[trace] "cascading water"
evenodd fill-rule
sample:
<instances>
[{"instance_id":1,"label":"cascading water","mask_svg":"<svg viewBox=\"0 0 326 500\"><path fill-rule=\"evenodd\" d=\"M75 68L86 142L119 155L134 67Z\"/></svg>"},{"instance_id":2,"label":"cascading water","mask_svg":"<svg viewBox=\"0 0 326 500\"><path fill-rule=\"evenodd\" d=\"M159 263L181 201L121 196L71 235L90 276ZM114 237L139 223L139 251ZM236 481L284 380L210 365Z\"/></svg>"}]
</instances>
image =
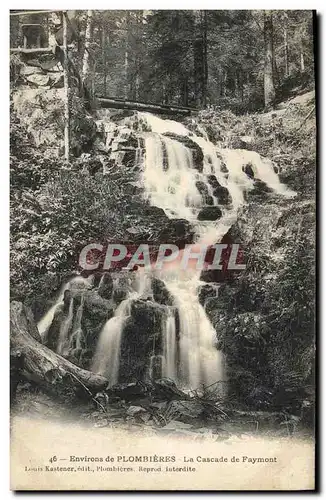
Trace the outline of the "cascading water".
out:
<instances>
[{"instance_id":1,"label":"cascading water","mask_svg":"<svg viewBox=\"0 0 326 500\"><path fill-rule=\"evenodd\" d=\"M287 196L295 195L283 185L274 171L272 163L261 158L257 153L239 150L218 149L204 137L199 137L190 132L184 125L170 120L163 120L148 113L139 113L141 120L147 123L152 132L145 133L145 149L143 179L146 195L150 203L163 209L170 218L184 218L192 223L196 231L198 243L213 244L218 243L237 218L238 210L245 202L244 192L254 188L254 180L248 177L243 168L250 163L254 173L254 178L264 182L277 193ZM195 388L203 384L208 385L224 379L223 369L224 361L222 353L216 349L216 333L199 301L198 289L201 284L199 271L194 270L174 272L164 271L159 275L173 297L178 310L180 327L178 353L175 325L169 313L163 329L164 341L164 353L163 374L174 379L179 378L185 387ZM218 221L198 221L197 217L204 205L202 197L198 189L198 182L204 183L208 193L213 199L213 205L218 206L218 199L214 194L208 176L214 176L218 186L227 191L231 199L228 205L219 206L222 215ZM202 172L196 170L191 152L185 145L178 141L165 136L166 133L188 137L200 147L204 155ZM223 169L222 160L227 167Z\"/></svg>"},{"instance_id":2,"label":"cascading water","mask_svg":"<svg viewBox=\"0 0 326 500\"><path fill-rule=\"evenodd\" d=\"M63 303L65 291L70 289L71 284L80 284L86 287L89 283L89 279L78 276L71 279L65 284L62 287L60 291L57 299L53 306L50 308L37 324L38 329L41 336L44 341L48 330L53 320L54 315L59 305Z\"/></svg>"},{"instance_id":3,"label":"cascading water","mask_svg":"<svg viewBox=\"0 0 326 500\"><path fill-rule=\"evenodd\" d=\"M169 307L166 312L166 316L164 319L162 327L163 341L163 376L170 378L174 380L177 378L177 369L176 371L177 356L176 347L177 349L176 326L176 322L174 310Z\"/></svg>"},{"instance_id":4,"label":"cascading water","mask_svg":"<svg viewBox=\"0 0 326 500\"><path fill-rule=\"evenodd\" d=\"M126 321L130 314L131 306L133 301L148 295L150 292L150 280L145 270L141 269L135 276L134 288L129 288L127 298L121 302L115 311L114 316L107 321L100 334L91 366L92 371L104 376L108 379L110 386L118 382L119 372L121 343L123 330Z\"/></svg>"},{"instance_id":5,"label":"cascading water","mask_svg":"<svg viewBox=\"0 0 326 500\"><path fill-rule=\"evenodd\" d=\"M253 189L257 180L262 181L276 193L290 197L295 194L281 183L270 161L262 158L255 152L218 148L211 143L204 132L197 136L180 123L170 120L164 120L148 113L138 113L138 117L146 126L146 131L139 133L135 164L142 164L142 181L146 196L151 205L162 208L170 219L185 219L191 223L196 235L195 243L213 245L220 242L237 218L239 208L245 204L245 193ZM174 306L166 306L162 329L162 354L154 351L147 361L149 378L154 378L161 374L179 382L186 388L198 388L201 384L208 385L225 380L223 353L217 349L217 334L199 300L198 292L201 285L200 272L195 269L180 270L172 267L160 271L156 270L154 275L163 281L174 302ZM152 299L151 281L153 271L140 268L134 275L136 286L130 286L127 297L118 306L113 317L106 322L100 334L91 365L92 371L106 376L111 386L118 382L122 335L126 321L130 314L133 301ZM83 300L81 302L73 325L73 299L71 299L68 313L61 327L57 351L65 356L69 342L69 332L73 326L71 340L76 348L81 348L81 317L83 313ZM71 286L69 282L60 292L58 300L38 324L40 333L44 337L53 319L54 313L63 300L65 291ZM199 168L192 153L191 142L202 151L203 160ZM215 209L216 221L203 216L201 211L207 207ZM110 144L114 135L110 125L107 130ZM145 144L145 154L142 154L141 144ZM178 141L176 136L182 136L183 140ZM252 175L247 174L248 164Z\"/></svg>"},{"instance_id":6,"label":"cascading water","mask_svg":"<svg viewBox=\"0 0 326 500\"><path fill-rule=\"evenodd\" d=\"M132 300L138 295L135 293L131 293L126 300L122 301L117 308L113 317L107 321L102 330L98 341L95 354L92 363L91 370L94 372L107 377L111 386L118 382L120 355L120 350L123 328L126 320L130 314L130 308Z\"/></svg>"},{"instance_id":7,"label":"cascading water","mask_svg":"<svg viewBox=\"0 0 326 500\"><path fill-rule=\"evenodd\" d=\"M74 301L72 297L69 304L69 308L67 316L61 325L60 329L58 342L57 349L57 353L65 355L67 352L69 344L69 333L73 320L73 315Z\"/></svg>"}]
</instances>

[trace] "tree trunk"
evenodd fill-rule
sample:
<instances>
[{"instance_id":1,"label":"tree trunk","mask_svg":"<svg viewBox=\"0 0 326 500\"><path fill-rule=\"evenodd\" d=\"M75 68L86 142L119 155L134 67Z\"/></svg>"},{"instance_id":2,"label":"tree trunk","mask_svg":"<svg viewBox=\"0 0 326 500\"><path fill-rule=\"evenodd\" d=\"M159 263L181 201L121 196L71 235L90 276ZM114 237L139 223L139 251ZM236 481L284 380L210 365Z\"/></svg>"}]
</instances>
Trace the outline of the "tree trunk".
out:
<instances>
[{"instance_id":1,"label":"tree trunk","mask_svg":"<svg viewBox=\"0 0 326 500\"><path fill-rule=\"evenodd\" d=\"M11 356L12 368L15 373L12 373L12 385L16 388L18 377L29 380L42 385L44 389L61 391L68 387L77 392L84 391L94 394L103 389L108 385L108 381L103 377L83 369L75 365L40 343L40 336L30 311L20 302L12 301L10 307L11 349Z\"/></svg>"},{"instance_id":2,"label":"tree trunk","mask_svg":"<svg viewBox=\"0 0 326 500\"><path fill-rule=\"evenodd\" d=\"M70 143L69 139L70 131L70 124L69 95L69 72L68 59L67 36L67 15L64 11L62 15L63 23L63 63L64 85L64 155L67 162L69 161L70 153Z\"/></svg>"},{"instance_id":3,"label":"tree trunk","mask_svg":"<svg viewBox=\"0 0 326 500\"><path fill-rule=\"evenodd\" d=\"M91 60L90 51L92 35L93 15L93 11L88 9L87 14L86 26L85 37L85 45L83 58L82 73L82 78L84 85L88 86L90 78L91 70Z\"/></svg>"},{"instance_id":4,"label":"tree trunk","mask_svg":"<svg viewBox=\"0 0 326 500\"><path fill-rule=\"evenodd\" d=\"M130 15L128 11L126 11L125 26L125 48L124 69L124 76L125 80L124 93L124 98L128 100L129 94L129 27L129 23Z\"/></svg>"},{"instance_id":5,"label":"tree trunk","mask_svg":"<svg viewBox=\"0 0 326 500\"><path fill-rule=\"evenodd\" d=\"M300 68L301 72L304 72L305 70L304 52L303 47L303 41L301 38L300 45Z\"/></svg>"},{"instance_id":6,"label":"tree trunk","mask_svg":"<svg viewBox=\"0 0 326 500\"><path fill-rule=\"evenodd\" d=\"M264 73L264 95L265 107L268 108L274 105L275 97L274 76L273 71L274 67L273 60L273 28L272 11L264 11L264 40L265 50Z\"/></svg>"},{"instance_id":7,"label":"tree trunk","mask_svg":"<svg viewBox=\"0 0 326 500\"><path fill-rule=\"evenodd\" d=\"M102 28L102 55L103 75L103 94L105 97L106 93L106 85L107 73L106 75L107 67L106 69L107 64L106 60L107 40L106 27L104 22L103 21Z\"/></svg>"},{"instance_id":8,"label":"tree trunk","mask_svg":"<svg viewBox=\"0 0 326 500\"><path fill-rule=\"evenodd\" d=\"M188 106L188 79L186 75L182 81L181 88L181 97L182 105L184 106Z\"/></svg>"},{"instance_id":9,"label":"tree trunk","mask_svg":"<svg viewBox=\"0 0 326 500\"><path fill-rule=\"evenodd\" d=\"M288 15L285 11L284 16L284 60L285 76L286 78L289 74L289 67L288 48Z\"/></svg>"},{"instance_id":10,"label":"tree trunk","mask_svg":"<svg viewBox=\"0 0 326 500\"><path fill-rule=\"evenodd\" d=\"M203 66L204 70L203 81L203 105L206 106L207 104L207 98L208 76L208 58L207 51L208 53L207 40L207 11L205 10L203 14Z\"/></svg>"}]
</instances>

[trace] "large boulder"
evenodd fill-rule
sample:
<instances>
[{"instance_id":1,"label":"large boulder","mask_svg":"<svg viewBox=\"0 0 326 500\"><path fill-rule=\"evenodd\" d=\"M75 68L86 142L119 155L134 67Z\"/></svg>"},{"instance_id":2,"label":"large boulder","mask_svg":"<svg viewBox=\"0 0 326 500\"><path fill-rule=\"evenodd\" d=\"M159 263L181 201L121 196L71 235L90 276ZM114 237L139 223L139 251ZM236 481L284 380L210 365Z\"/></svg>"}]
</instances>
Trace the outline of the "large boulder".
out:
<instances>
[{"instance_id":1,"label":"large boulder","mask_svg":"<svg viewBox=\"0 0 326 500\"><path fill-rule=\"evenodd\" d=\"M163 305L172 306L174 303L173 298L166 287L163 281L158 278L153 278L152 281L152 288L154 301L158 303Z\"/></svg>"},{"instance_id":2,"label":"large boulder","mask_svg":"<svg viewBox=\"0 0 326 500\"><path fill-rule=\"evenodd\" d=\"M190 222L185 219L170 219L168 222L158 234L158 242L165 243L170 243L181 244L192 243L194 236L194 230Z\"/></svg>"},{"instance_id":3,"label":"large boulder","mask_svg":"<svg viewBox=\"0 0 326 500\"><path fill-rule=\"evenodd\" d=\"M150 359L153 354L158 355L162 354L163 349L162 340L162 327L165 310L165 306L160 305L150 300L137 299L131 305L130 314L125 323L123 331L121 347L120 368L120 381L124 382L136 380L149 380L149 371Z\"/></svg>"},{"instance_id":4,"label":"large boulder","mask_svg":"<svg viewBox=\"0 0 326 500\"><path fill-rule=\"evenodd\" d=\"M220 219L222 216L222 212L220 208L215 206L208 206L201 209L197 217L198 220L205 221L205 220L210 221L214 221Z\"/></svg>"},{"instance_id":5,"label":"large boulder","mask_svg":"<svg viewBox=\"0 0 326 500\"><path fill-rule=\"evenodd\" d=\"M216 297L218 292L218 288L214 285L210 284L207 284L200 286L198 296L199 296L199 300L202 306L205 306L205 304L208 299Z\"/></svg>"},{"instance_id":6,"label":"large boulder","mask_svg":"<svg viewBox=\"0 0 326 500\"><path fill-rule=\"evenodd\" d=\"M220 205L226 205L231 203L232 201L232 199L227 188L223 186L218 186L220 187L215 188L213 192L214 197L215 197Z\"/></svg>"}]
</instances>

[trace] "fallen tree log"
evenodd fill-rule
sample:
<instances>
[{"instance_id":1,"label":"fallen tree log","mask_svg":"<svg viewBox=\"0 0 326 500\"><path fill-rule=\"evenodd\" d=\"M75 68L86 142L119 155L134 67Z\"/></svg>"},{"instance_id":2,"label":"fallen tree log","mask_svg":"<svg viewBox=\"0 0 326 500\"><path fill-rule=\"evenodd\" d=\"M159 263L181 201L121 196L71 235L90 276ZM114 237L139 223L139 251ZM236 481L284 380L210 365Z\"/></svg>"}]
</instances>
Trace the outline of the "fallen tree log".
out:
<instances>
[{"instance_id":1,"label":"fallen tree log","mask_svg":"<svg viewBox=\"0 0 326 500\"><path fill-rule=\"evenodd\" d=\"M156 104L154 103L142 102L127 100L123 100L118 98L112 97L96 97L95 101L98 106L102 108L123 109L127 109L143 111L147 111L159 114L179 114L183 115L188 116L193 112L197 112L197 109L183 107L175 105Z\"/></svg>"},{"instance_id":2,"label":"fallen tree log","mask_svg":"<svg viewBox=\"0 0 326 500\"><path fill-rule=\"evenodd\" d=\"M28 309L20 302L12 301L10 307L10 323L11 333L10 337L11 351L11 358L12 362L18 356L20 365L22 378L35 382L43 386L44 388L53 389L71 388L77 392L83 391L92 394L104 389L108 385L108 381L104 377L95 374L87 370L80 368L40 343L40 339L35 322L32 319ZM18 376L16 372L15 380Z\"/></svg>"}]
</instances>

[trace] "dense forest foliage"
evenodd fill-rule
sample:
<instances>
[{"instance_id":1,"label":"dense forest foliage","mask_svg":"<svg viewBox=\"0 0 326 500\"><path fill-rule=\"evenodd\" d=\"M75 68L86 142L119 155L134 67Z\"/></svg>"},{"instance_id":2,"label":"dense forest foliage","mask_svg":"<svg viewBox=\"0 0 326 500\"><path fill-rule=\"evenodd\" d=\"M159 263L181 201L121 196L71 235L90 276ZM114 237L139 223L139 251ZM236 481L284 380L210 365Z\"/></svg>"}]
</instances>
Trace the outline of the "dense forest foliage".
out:
<instances>
[{"instance_id":1,"label":"dense forest foliage","mask_svg":"<svg viewBox=\"0 0 326 500\"><path fill-rule=\"evenodd\" d=\"M295 81L299 84L312 78L314 66L313 51L313 16L311 11L236 11L220 10L198 11L186 10L146 11L142 10L126 11L70 11L70 36L75 64L96 94L116 96L121 98L179 104L200 107L213 105L222 108L228 107L237 112L249 111L272 105L283 96L287 88L292 88ZM55 37L58 43L62 42L62 31L59 14L42 15L30 16L30 22L42 22L46 38ZM23 45L18 18L13 18L11 25L11 46Z\"/></svg>"}]
</instances>

